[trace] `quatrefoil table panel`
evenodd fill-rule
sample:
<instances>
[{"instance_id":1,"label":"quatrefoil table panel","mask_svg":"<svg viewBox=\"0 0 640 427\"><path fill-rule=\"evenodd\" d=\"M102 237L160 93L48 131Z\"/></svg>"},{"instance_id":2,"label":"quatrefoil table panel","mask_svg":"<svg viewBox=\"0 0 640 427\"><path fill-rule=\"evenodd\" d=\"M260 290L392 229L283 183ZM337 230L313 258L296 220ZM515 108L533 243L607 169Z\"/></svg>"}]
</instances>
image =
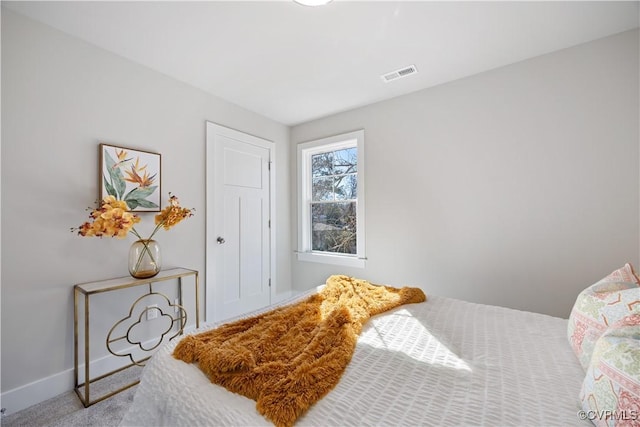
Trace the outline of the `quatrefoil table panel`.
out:
<instances>
[{"instance_id":1,"label":"quatrefoil table panel","mask_svg":"<svg viewBox=\"0 0 640 427\"><path fill-rule=\"evenodd\" d=\"M146 279L135 279L131 277L124 277L74 285L74 378L75 390L82 403L86 407L110 397L137 384L140 380L136 380L114 390L109 389L96 398L91 399L91 385L133 366L142 366L160 345L184 333L187 322L188 313L183 304L183 278L193 277L194 293L195 328L200 326L199 280L198 271L184 268L172 268L161 271L157 276ZM133 301L124 317L116 321L107 334L105 342L107 350L111 355L128 358L128 364L95 377L90 376L91 365L99 362L90 360L90 310L91 306L90 297L95 294L111 292L135 287L146 287L145 293ZM158 290L158 282L177 280L177 297L174 301L164 293ZM158 319L153 321L160 327L150 339L139 331L144 329L144 321L151 318ZM81 344L83 340L84 365L80 366L80 356ZM79 321L81 309L83 313L83 324ZM84 296L84 306L80 306L82 296ZM79 333L79 328L83 328L83 334ZM81 370L85 375L80 378Z\"/></svg>"}]
</instances>

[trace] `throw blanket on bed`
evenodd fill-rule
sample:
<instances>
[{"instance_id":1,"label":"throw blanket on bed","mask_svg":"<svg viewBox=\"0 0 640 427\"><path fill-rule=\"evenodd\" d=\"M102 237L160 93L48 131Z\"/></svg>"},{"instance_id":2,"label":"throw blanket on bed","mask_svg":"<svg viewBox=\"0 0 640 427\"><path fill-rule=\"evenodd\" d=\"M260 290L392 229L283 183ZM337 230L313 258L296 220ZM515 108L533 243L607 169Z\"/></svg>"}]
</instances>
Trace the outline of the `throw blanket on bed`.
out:
<instances>
[{"instance_id":1,"label":"throw blanket on bed","mask_svg":"<svg viewBox=\"0 0 640 427\"><path fill-rule=\"evenodd\" d=\"M338 382L353 354L357 337L363 325L371 316L405 304L426 301L426 295L418 288L397 288L373 285L366 281L344 276L331 276L320 292L298 303L278 308L260 315L223 325L218 328L182 339L173 352L174 357L189 363L198 362L200 368L213 382L256 401L258 411L278 426L290 426L313 404L329 392Z\"/></svg>"}]
</instances>

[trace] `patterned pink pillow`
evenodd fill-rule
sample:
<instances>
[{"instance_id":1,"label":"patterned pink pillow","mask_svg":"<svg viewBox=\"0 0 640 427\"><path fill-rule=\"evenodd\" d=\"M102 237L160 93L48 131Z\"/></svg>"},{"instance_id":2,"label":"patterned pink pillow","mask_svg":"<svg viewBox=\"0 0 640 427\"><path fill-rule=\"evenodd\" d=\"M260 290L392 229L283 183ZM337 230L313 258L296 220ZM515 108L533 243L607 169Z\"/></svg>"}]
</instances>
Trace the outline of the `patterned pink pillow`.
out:
<instances>
[{"instance_id":1,"label":"patterned pink pillow","mask_svg":"<svg viewBox=\"0 0 640 427\"><path fill-rule=\"evenodd\" d=\"M635 312L640 313L640 281L631 266L628 262L625 266L613 272L608 276L583 291L579 294L569 317L568 330L569 341L581 364L585 370L588 368L596 341L604 333L608 326Z\"/></svg>"},{"instance_id":2,"label":"patterned pink pillow","mask_svg":"<svg viewBox=\"0 0 640 427\"><path fill-rule=\"evenodd\" d=\"M640 313L628 316L619 322L611 326L598 340L580 392L580 398L585 417L592 420L597 426L609 427L636 426L640 425Z\"/></svg>"}]
</instances>

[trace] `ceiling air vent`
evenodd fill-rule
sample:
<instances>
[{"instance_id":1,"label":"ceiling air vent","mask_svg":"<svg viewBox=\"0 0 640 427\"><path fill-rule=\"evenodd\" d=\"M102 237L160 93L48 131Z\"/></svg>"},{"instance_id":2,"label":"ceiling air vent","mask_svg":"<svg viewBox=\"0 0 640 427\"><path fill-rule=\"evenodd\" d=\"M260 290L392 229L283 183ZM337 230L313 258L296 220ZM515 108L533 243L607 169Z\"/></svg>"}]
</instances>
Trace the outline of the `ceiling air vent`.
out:
<instances>
[{"instance_id":1,"label":"ceiling air vent","mask_svg":"<svg viewBox=\"0 0 640 427\"><path fill-rule=\"evenodd\" d=\"M414 64L401 69L387 73L381 76L382 79L385 83L417 73L417 69Z\"/></svg>"}]
</instances>

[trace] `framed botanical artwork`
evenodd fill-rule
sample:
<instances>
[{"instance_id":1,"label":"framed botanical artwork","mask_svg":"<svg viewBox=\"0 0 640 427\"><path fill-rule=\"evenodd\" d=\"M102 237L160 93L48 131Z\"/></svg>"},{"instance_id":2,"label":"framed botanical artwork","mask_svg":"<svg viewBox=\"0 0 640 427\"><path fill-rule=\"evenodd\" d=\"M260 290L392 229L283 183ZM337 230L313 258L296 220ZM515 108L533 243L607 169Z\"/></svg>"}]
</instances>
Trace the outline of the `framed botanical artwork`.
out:
<instances>
[{"instance_id":1,"label":"framed botanical artwork","mask_svg":"<svg viewBox=\"0 0 640 427\"><path fill-rule=\"evenodd\" d=\"M99 147L100 153L100 200L108 195L112 195L117 199L126 201L130 211L159 212L161 203L160 199L161 189L161 157L160 153L155 153L101 143Z\"/></svg>"}]
</instances>

